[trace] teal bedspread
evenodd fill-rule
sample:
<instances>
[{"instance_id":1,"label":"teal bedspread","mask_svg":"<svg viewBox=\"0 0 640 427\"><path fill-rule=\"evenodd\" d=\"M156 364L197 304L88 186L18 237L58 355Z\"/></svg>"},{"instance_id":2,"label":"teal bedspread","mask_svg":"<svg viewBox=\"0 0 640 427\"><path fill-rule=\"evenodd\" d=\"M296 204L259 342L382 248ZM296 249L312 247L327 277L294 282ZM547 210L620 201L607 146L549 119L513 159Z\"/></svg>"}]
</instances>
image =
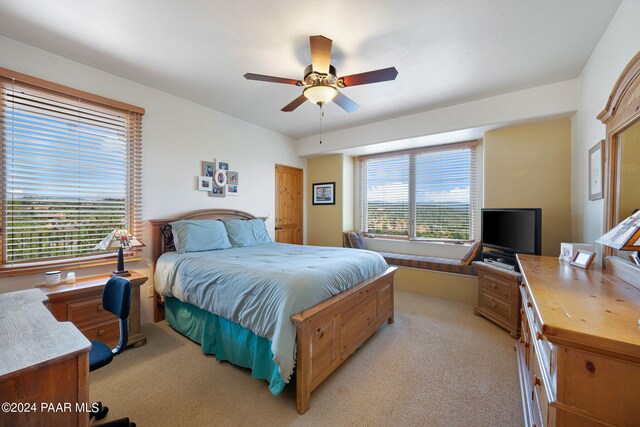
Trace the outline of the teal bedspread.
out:
<instances>
[{"instance_id":1,"label":"teal bedspread","mask_svg":"<svg viewBox=\"0 0 640 427\"><path fill-rule=\"evenodd\" d=\"M173 297L231 321L270 341L273 361L278 367L280 376L288 383L295 364L295 346L296 330L290 317L323 301L377 274L384 272L388 266L383 257L373 251L270 243L261 245L187 254L165 253L158 259L154 279L154 287L164 297Z\"/></svg>"},{"instance_id":2,"label":"teal bedspread","mask_svg":"<svg viewBox=\"0 0 640 427\"><path fill-rule=\"evenodd\" d=\"M248 329L237 324L174 298L165 298L165 320L175 329L192 340L200 344L204 353L215 355L217 360L228 361L238 366L249 368L253 378L267 380L272 394L278 395L286 384L278 372L278 367L273 361L273 355L271 351L271 342L267 339L256 335Z\"/></svg>"}]
</instances>

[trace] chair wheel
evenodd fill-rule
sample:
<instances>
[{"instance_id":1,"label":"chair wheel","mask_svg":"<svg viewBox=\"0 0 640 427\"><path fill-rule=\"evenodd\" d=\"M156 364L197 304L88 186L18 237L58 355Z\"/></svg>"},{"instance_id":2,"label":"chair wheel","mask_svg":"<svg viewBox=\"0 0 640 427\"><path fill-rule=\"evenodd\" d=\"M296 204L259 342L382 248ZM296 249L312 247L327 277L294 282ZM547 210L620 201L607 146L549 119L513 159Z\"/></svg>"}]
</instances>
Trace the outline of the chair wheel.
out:
<instances>
[{"instance_id":1,"label":"chair wheel","mask_svg":"<svg viewBox=\"0 0 640 427\"><path fill-rule=\"evenodd\" d=\"M90 418L95 418L96 420L100 420L104 419L107 415L109 408L105 406L103 406L102 402L96 402L98 406L98 407L95 411L93 410L91 411Z\"/></svg>"}]
</instances>

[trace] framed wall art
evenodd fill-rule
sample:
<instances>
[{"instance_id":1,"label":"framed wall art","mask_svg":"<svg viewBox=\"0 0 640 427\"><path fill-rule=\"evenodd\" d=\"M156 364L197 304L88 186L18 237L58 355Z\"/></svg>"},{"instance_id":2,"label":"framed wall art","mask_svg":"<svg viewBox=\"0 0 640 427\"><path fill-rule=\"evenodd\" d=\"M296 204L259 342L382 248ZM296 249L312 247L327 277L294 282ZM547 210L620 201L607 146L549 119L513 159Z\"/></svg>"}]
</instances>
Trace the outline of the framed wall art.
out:
<instances>
[{"instance_id":1,"label":"framed wall art","mask_svg":"<svg viewBox=\"0 0 640 427\"><path fill-rule=\"evenodd\" d=\"M214 166L214 162L205 161L201 161L201 175L204 176L213 177L213 174L215 170Z\"/></svg>"},{"instance_id":2,"label":"framed wall art","mask_svg":"<svg viewBox=\"0 0 640 427\"><path fill-rule=\"evenodd\" d=\"M328 183L316 183L312 185L312 198L313 196L312 205L335 205L335 182L330 182Z\"/></svg>"},{"instance_id":3,"label":"framed wall art","mask_svg":"<svg viewBox=\"0 0 640 427\"><path fill-rule=\"evenodd\" d=\"M229 162L225 160L221 159L216 159L214 163L215 163L215 169L217 170L221 170L228 171L229 169Z\"/></svg>"},{"instance_id":4,"label":"framed wall art","mask_svg":"<svg viewBox=\"0 0 640 427\"><path fill-rule=\"evenodd\" d=\"M225 190L226 186L221 187L214 184L214 186L213 184L210 193L209 191L209 196L212 197L225 197L226 192Z\"/></svg>"},{"instance_id":5,"label":"framed wall art","mask_svg":"<svg viewBox=\"0 0 640 427\"><path fill-rule=\"evenodd\" d=\"M214 176L214 181L217 186L224 187L227 183L227 178L226 171L221 169L217 169Z\"/></svg>"},{"instance_id":6,"label":"framed wall art","mask_svg":"<svg viewBox=\"0 0 640 427\"><path fill-rule=\"evenodd\" d=\"M589 200L598 200L603 198L603 181L604 159L604 153L603 149L604 145L604 140L602 140L589 150L588 169L589 167Z\"/></svg>"},{"instance_id":7,"label":"framed wall art","mask_svg":"<svg viewBox=\"0 0 640 427\"><path fill-rule=\"evenodd\" d=\"M199 176L197 180L197 190L200 191L211 191L212 185L213 184L211 176Z\"/></svg>"}]
</instances>

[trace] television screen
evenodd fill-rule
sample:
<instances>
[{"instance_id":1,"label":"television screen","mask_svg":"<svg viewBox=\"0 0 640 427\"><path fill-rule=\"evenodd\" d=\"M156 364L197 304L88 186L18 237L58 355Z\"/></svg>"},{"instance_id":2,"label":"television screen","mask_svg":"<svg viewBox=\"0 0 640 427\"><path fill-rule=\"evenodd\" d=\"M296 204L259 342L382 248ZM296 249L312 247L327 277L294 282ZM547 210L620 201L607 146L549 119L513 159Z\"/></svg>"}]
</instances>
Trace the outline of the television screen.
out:
<instances>
[{"instance_id":1,"label":"television screen","mask_svg":"<svg viewBox=\"0 0 640 427\"><path fill-rule=\"evenodd\" d=\"M541 208L536 208L526 209L482 209L482 242L484 246L505 250L509 252L540 255L541 251Z\"/></svg>"}]
</instances>

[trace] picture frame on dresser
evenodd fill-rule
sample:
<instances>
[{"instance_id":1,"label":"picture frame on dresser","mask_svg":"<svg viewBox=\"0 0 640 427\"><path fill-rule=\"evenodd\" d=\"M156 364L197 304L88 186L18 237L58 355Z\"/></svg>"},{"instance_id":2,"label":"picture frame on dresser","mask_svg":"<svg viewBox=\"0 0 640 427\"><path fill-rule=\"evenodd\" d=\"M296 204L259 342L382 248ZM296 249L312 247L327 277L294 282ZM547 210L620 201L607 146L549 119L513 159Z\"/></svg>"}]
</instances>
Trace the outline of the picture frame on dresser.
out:
<instances>
[{"instance_id":1,"label":"picture frame on dresser","mask_svg":"<svg viewBox=\"0 0 640 427\"><path fill-rule=\"evenodd\" d=\"M587 251L582 249L578 249L574 254L570 262L569 261L570 265L581 268L585 269L589 269L596 255L596 252Z\"/></svg>"}]
</instances>

